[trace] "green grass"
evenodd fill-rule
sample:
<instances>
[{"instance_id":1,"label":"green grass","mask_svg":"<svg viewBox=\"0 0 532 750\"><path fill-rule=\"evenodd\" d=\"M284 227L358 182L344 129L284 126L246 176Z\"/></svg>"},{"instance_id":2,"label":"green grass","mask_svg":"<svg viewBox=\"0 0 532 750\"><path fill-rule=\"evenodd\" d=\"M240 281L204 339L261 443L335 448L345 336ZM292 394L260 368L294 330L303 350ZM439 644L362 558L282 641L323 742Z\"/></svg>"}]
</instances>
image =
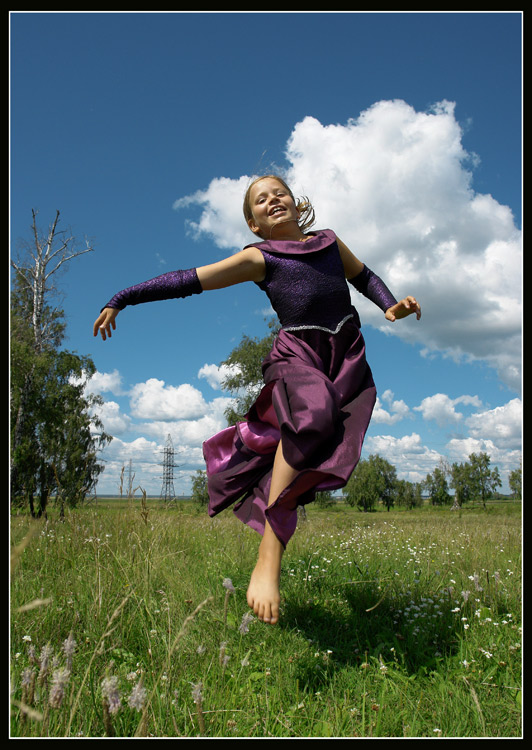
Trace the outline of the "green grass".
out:
<instances>
[{"instance_id":1,"label":"green grass","mask_svg":"<svg viewBox=\"0 0 532 750\"><path fill-rule=\"evenodd\" d=\"M239 632L247 608L245 592L255 560L259 536L227 513L212 520L189 502L163 509L156 501L148 502L144 515L140 504L114 501L76 510L62 522L54 518L35 526L24 515L12 518L11 654L12 698L11 736L90 737L118 736L195 737L521 737L521 519L516 506L503 505L459 512L435 508L362 514L341 504L330 509L309 508L307 520L301 522L283 558L281 622L272 627L253 619L247 632ZM76 644L63 694L53 683L59 669L67 665L62 646L70 633ZM110 713L102 692L102 680L115 678L121 701L117 713ZM138 680L147 693L139 711L127 702ZM43 675L39 658L47 644L52 652L48 673ZM229 577L236 592L232 593L222 586Z\"/></svg>"}]
</instances>

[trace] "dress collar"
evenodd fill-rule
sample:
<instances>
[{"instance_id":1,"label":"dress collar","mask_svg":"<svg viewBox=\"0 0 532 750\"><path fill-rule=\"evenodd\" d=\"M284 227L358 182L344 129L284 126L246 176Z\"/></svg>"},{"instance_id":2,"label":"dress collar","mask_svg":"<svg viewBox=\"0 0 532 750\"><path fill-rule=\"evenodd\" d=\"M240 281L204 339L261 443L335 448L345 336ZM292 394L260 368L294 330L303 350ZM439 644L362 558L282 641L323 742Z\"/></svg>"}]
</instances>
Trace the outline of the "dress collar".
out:
<instances>
[{"instance_id":1,"label":"dress collar","mask_svg":"<svg viewBox=\"0 0 532 750\"><path fill-rule=\"evenodd\" d=\"M332 244L336 239L335 233L329 229L323 229L309 234L309 238L305 241L293 240L269 240L258 243L251 243L245 247L255 247L273 254L288 255L300 255L312 253L319 251Z\"/></svg>"}]
</instances>

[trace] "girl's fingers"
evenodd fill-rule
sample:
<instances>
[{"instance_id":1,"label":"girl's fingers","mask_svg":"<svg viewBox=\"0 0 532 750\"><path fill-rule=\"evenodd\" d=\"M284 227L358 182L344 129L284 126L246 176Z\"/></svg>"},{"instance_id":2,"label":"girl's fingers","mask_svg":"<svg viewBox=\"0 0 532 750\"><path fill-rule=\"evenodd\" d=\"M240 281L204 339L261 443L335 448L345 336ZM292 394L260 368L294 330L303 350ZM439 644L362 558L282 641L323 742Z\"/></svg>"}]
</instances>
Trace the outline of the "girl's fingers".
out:
<instances>
[{"instance_id":1,"label":"girl's fingers","mask_svg":"<svg viewBox=\"0 0 532 750\"><path fill-rule=\"evenodd\" d=\"M116 330L116 324L115 322L116 314L112 312L104 312L99 316L95 322L93 332L96 337L99 331L104 341L105 341L107 337L112 338L111 329Z\"/></svg>"}]
</instances>

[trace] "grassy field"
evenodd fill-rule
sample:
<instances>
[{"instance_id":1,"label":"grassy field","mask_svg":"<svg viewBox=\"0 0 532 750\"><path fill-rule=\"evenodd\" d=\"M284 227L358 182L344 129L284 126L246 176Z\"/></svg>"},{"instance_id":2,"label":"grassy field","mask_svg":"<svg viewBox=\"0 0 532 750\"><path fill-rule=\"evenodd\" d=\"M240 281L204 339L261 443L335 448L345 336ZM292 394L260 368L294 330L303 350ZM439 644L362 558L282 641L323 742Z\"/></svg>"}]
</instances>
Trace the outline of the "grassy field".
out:
<instances>
[{"instance_id":1,"label":"grassy field","mask_svg":"<svg viewBox=\"0 0 532 750\"><path fill-rule=\"evenodd\" d=\"M164 508L158 502L111 501L72 511L63 522L53 517L35 524L24 515L12 517L11 630L11 737L340 737L521 737L521 507L502 504L483 510L425 509L364 514L340 504L330 509L309 508L283 558L281 623L270 627L249 616L245 593L260 537L227 513L212 520L188 501Z\"/></svg>"}]
</instances>

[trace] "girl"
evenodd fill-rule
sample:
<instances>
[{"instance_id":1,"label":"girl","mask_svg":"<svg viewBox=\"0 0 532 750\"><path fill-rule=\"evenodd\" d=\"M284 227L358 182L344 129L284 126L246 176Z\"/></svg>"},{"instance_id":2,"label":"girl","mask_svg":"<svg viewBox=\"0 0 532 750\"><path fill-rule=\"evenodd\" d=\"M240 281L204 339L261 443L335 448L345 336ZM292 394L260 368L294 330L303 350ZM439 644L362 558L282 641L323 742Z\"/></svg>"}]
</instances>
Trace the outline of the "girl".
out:
<instances>
[{"instance_id":1,"label":"girl","mask_svg":"<svg viewBox=\"0 0 532 750\"><path fill-rule=\"evenodd\" d=\"M235 502L234 514L262 535L257 560L247 592L247 602L261 621L273 624L279 619L279 584L282 554L297 524L297 506L313 501L316 491L343 488L356 466L376 398L376 390L366 358L358 313L351 303L347 281L380 307L390 322L414 314L420 319L421 308L412 295L397 302L380 278L367 268L331 230L307 232L314 222L314 212L307 200L297 204L291 191L281 177L270 175L256 179L248 188L244 201L244 216L251 231L261 240L245 247L242 251L217 263L190 270L172 272L119 292L102 310L94 325L94 336L110 337L119 311L127 305L185 296L253 280L267 294L282 326L271 351L263 363L264 387L242 423L224 430L204 443L209 493L209 514L213 516Z\"/></svg>"}]
</instances>

